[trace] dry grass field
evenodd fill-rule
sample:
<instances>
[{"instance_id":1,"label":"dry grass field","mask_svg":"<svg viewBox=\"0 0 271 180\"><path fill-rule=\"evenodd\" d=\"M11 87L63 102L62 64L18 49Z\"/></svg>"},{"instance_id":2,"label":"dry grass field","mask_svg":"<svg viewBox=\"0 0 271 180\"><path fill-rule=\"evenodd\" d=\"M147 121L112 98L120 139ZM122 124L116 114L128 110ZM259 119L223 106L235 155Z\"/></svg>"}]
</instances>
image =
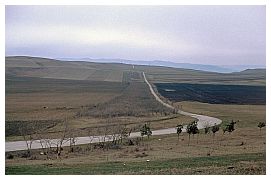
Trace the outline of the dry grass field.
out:
<instances>
[{"instance_id":1,"label":"dry grass field","mask_svg":"<svg viewBox=\"0 0 271 180\"><path fill-rule=\"evenodd\" d=\"M180 105L182 105L182 109L185 111L212 116L212 117L216 117L222 120L224 124L231 121L231 120L238 121L237 126L237 127L242 128L256 128L257 130L257 126L259 122L265 122L266 120L266 106L264 105L231 105L215 104L211 104L195 102L180 102L175 104Z\"/></svg>"},{"instance_id":2,"label":"dry grass field","mask_svg":"<svg viewBox=\"0 0 271 180\"><path fill-rule=\"evenodd\" d=\"M144 116L149 116L158 114L165 115L169 115L171 112L171 110L165 107L155 100L151 94L146 83L140 82L130 82L127 88L123 91L122 95L108 101L95 106L89 106L82 109L79 113L80 116L86 116L105 117L128 116L133 116L137 117Z\"/></svg>"},{"instance_id":3,"label":"dry grass field","mask_svg":"<svg viewBox=\"0 0 271 180\"><path fill-rule=\"evenodd\" d=\"M207 84L215 84L238 85L258 85L265 86L266 80L266 73L265 69L247 70L242 72L232 73L219 73L200 71L188 69L174 68L165 67L145 66L135 66L135 69L143 71L147 74L148 79L153 83L184 83Z\"/></svg>"},{"instance_id":4,"label":"dry grass field","mask_svg":"<svg viewBox=\"0 0 271 180\"><path fill-rule=\"evenodd\" d=\"M142 123L153 122L155 128L161 127L159 122L164 120L167 122L168 118L174 119L174 126L180 121L192 121L192 118L188 118L180 116L176 118L172 118L172 112L158 103L151 95L147 86L143 81L141 72L132 71L118 71L110 70L110 68L121 69L123 65L112 65L107 69L108 64L102 65L95 63L95 69L103 68L103 70L90 74L91 80L85 80L63 79L56 79L48 78L19 76L11 75L9 70L7 71L6 82L6 140L23 140L19 128L24 124L28 133L41 130L50 133L50 137L58 137L62 127L61 122L67 118L71 127L78 136L86 136L89 130L100 126L121 124L134 129L139 127ZM70 62L66 64L62 62L58 61L37 58L31 59L17 58L7 60L7 69L16 67L13 62L20 68L30 67L39 68L42 63L44 68L54 66L65 70ZM116 79L115 72L123 74L120 78L122 82L114 82L105 80L108 71L111 77ZM87 68L90 63L84 64ZM80 63L76 62L81 66L84 62ZM165 122L163 126L169 126ZM95 80L100 79L100 81Z\"/></svg>"},{"instance_id":5,"label":"dry grass field","mask_svg":"<svg viewBox=\"0 0 271 180\"><path fill-rule=\"evenodd\" d=\"M212 133L206 135L202 130L199 136L191 137L190 145L188 147L188 134L182 133L178 142L177 134L158 136L154 136L149 139L145 138L139 145L122 145L120 148L103 150L94 148L94 146L84 145L78 146L74 153L69 153L69 148L64 148L64 153L61 159L46 160L45 156L39 154L40 150L36 150L34 154L35 160L26 160L21 157L20 153L13 153L15 159L6 159L6 173L31 174L123 174L265 174L265 154L266 150L265 127L260 131L256 124L258 120L265 121L265 106L254 105L251 109L245 105L238 105L239 113L237 109L236 105L211 105L200 103L182 102L184 110L205 113L216 117L228 119L239 117L240 121L236 124L235 131L230 134L228 133L223 134L221 130L213 137ZM246 118L253 114L254 116L246 122ZM227 106L227 110L225 113L225 106ZM164 124L161 121L160 126ZM167 122L171 122L170 118Z\"/></svg>"},{"instance_id":6,"label":"dry grass field","mask_svg":"<svg viewBox=\"0 0 271 180\"><path fill-rule=\"evenodd\" d=\"M6 138L15 140L18 138L13 136L17 136L20 134L18 130L21 124L41 124L41 127L45 125L48 126L48 131L59 123L65 119L73 119L83 106L94 106L98 104L106 102L121 95L123 90L128 86L120 82L93 81L83 80L80 81L76 80L71 80L49 79L44 78L22 77L7 76L6 81L6 125Z\"/></svg>"},{"instance_id":7,"label":"dry grass field","mask_svg":"<svg viewBox=\"0 0 271 180\"><path fill-rule=\"evenodd\" d=\"M90 62L70 61L61 61L52 59L33 57L16 56L18 57L6 57L6 74L9 75L15 76L36 77L58 79L86 80L98 81L121 82L122 80L123 71L128 70L128 71L132 69L132 65L128 65L113 63L94 63Z\"/></svg>"},{"instance_id":8,"label":"dry grass field","mask_svg":"<svg viewBox=\"0 0 271 180\"><path fill-rule=\"evenodd\" d=\"M105 129L109 129L113 127L124 127L138 131L143 124L150 123L151 130L174 127L178 124L187 124L193 121L193 118L175 114L170 110L163 107L152 97L147 86L143 81L141 71L145 71L148 79L153 83L170 82L183 82L231 84L265 85L265 73L259 70L255 72L251 71L227 75L197 71L162 67L136 66L133 70L131 65L81 62L65 62L46 59L26 57L9 57L6 64L6 141L24 140L19 131L19 127L26 126L30 128L26 132L30 134L40 130L45 137L55 138L61 135L63 128L63 120L67 120L70 132L77 136L83 136L103 134ZM64 147L61 156L56 156L56 148L52 148L52 153L49 157L40 150L32 150L32 156L26 156L26 151L6 152L6 174L266 174L266 150L265 127L260 131L257 126L259 122L266 122L266 105L239 105L211 104L195 102L177 102L172 105L181 107L184 111L217 117L223 120L220 130L213 137L212 133L206 134L201 130L199 135L192 136L189 144L189 137L187 133L181 133L179 140L177 134L154 136L132 139L126 138L116 144L111 142L105 143L78 145L73 148ZM231 134L222 132L222 127L232 120L236 121L235 130Z\"/></svg>"},{"instance_id":9,"label":"dry grass field","mask_svg":"<svg viewBox=\"0 0 271 180\"><path fill-rule=\"evenodd\" d=\"M106 150L96 149L92 149L87 145L77 147L74 153L69 153L68 148L64 148L64 152L61 159L46 160L46 156L39 154L40 150L33 154L34 160L28 160L20 157L20 153L13 153L15 157L11 160L6 160L6 173L31 174L115 174L265 174L265 132L255 131L254 127L253 128L239 129L230 135L223 135L221 132L216 135L213 142L212 134L200 134L198 138L198 144L196 137L192 138L189 146L187 145L188 137L186 134L182 135L178 143L177 135L156 136L146 139L140 145L134 146L123 146L119 149L112 149ZM146 165L151 167L146 169ZM150 161L148 165L147 159Z\"/></svg>"},{"instance_id":10,"label":"dry grass field","mask_svg":"<svg viewBox=\"0 0 271 180\"><path fill-rule=\"evenodd\" d=\"M126 84L115 82L93 81L60 80L58 79L32 78L20 77L6 77L6 113L8 120L31 120L34 118L35 120L47 118L52 119L50 116L64 111L77 109L86 105L94 105L105 102L120 95L127 86Z\"/></svg>"}]
</instances>

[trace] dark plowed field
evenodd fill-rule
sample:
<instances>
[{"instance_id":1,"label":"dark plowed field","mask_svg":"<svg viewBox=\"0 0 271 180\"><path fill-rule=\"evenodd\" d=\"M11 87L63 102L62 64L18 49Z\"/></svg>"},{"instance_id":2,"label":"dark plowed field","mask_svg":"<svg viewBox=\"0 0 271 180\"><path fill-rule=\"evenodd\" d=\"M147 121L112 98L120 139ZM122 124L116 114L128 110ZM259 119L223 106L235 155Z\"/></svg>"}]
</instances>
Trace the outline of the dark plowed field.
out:
<instances>
[{"instance_id":1,"label":"dark plowed field","mask_svg":"<svg viewBox=\"0 0 271 180\"><path fill-rule=\"evenodd\" d=\"M195 101L214 104L248 104L261 105L266 104L266 86L258 86L236 85L225 85L203 84L197 84L175 83L155 83L156 86L160 94L165 97L174 102L181 101Z\"/></svg>"}]
</instances>

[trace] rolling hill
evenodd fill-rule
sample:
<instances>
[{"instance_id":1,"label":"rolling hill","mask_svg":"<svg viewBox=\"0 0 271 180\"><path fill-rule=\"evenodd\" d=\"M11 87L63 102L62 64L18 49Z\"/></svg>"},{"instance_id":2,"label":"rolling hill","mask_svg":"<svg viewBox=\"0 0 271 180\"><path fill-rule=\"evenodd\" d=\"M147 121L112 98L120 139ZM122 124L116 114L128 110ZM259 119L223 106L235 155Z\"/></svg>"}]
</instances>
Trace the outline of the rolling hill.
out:
<instances>
[{"instance_id":1,"label":"rolling hill","mask_svg":"<svg viewBox=\"0 0 271 180\"><path fill-rule=\"evenodd\" d=\"M244 71L231 73L219 73L188 69L157 66L140 65L136 65L117 63L103 63L79 61L63 61L51 59L35 57L17 56L6 57L6 76L18 76L35 77L46 78L61 79L84 80L103 81L122 82L123 78L123 73L127 71L144 71L151 82L156 83L166 82L193 83L229 84L252 85L265 85L266 73L266 69L249 69Z\"/></svg>"}]
</instances>

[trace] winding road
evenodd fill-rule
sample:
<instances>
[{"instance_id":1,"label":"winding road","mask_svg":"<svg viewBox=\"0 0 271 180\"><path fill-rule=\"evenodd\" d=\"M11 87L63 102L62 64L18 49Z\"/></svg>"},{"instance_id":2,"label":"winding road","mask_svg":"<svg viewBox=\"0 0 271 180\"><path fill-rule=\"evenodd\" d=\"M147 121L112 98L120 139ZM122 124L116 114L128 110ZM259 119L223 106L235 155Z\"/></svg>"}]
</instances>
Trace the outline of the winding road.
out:
<instances>
[{"instance_id":1,"label":"winding road","mask_svg":"<svg viewBox=\"0 0 271 180\"><path fill-rule=\"evenodd\" d=\"M212 117L203 115L195 114L189 112L181 111L183 110L178 110L177 113L182 115L189 116L198 120L198 128L201 129L202 129L207 126L206 125L210 126L214 126L216 123L217 125L222 123L222 120L221 120L217 118ZM147 79L144 72L143 73L144 81L147 83L153 96L154 96L156 100L165 106L171 109L176 109L171 105L166 103L160 99L160 98L155 92L153 88ZM176 133L176 129L174 128L170 128L173 129L174 129L174 133ZM185 128L182 130L185 131Z\"/></svg>"},{"instance_id":2,"label":"winding road","mask_svg":"<svg viewBox=\"0 0 271 180\"><path fill-rule=\"evenodd\" d=\"M178 109L177 113L182 115L189 116L198 120L198 127L199 129L203 129L206 125L211 126L222 123L222 120L212 117L203 115L195 114L179 110ZM105 141L105 142L114 140L112 135L108 135L107 137L101 136L97 136L77 137L76 140L76 145L92 143L95 143ZM14 141L12 142L5 142L5 151L7 152L12 151L23 150L27 150L27 146L25 141ZM171 109L175 109L174 107L161 100L160 98L155 92L153 88L147 79L144 72L143 73L144 80L147 84L152 94L158 102L167 107ZM165 129L155 130L152 131L152 135L160 135L171 134L176 133L176 129L175 127L173 128L169 128ZM49 142L47 139L43 139L39 140L36 140L32 142L31 149L39 149L46 146L45 145ZM50 141L51 147L56 147L59 143L60 139L51 139ZM132 132L129 137L131 138L140 137L140 132ZM62 146L69 146L71 141L67 140L65 142L64 140ZM184 133L186 130L184 126L183 131Z\"/></svg>"}]
</instances>

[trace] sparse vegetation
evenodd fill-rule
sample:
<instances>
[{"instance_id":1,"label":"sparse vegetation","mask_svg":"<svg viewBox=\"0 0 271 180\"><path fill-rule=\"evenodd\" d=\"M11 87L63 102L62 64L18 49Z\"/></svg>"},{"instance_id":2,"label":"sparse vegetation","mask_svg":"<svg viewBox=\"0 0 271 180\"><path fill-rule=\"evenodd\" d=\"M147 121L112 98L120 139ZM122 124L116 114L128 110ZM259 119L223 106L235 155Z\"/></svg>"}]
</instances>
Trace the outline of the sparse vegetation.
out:
<instances>
[{"instance_id":1,"label":"sparse vegetation","mask_svg":"<svg viewBox=\"0 0 271 180\"><path fill-rule=\"evenodd\" d=\"M77 116L89 116L106 118L110 116L114 117L125 116L133 116L137 117L146 116L150 116L153 114L161 116L171 115L173 111L165 107L155 100L153 96L151 95L147 85L142 82L130 82L127 88L123 91L122 95L115 98L107 102L94 106L81 109L77 114Z\"/></svg>"},{"instance_id":2,"label":"sparse vegetation","mask_svg":"<svg viewBox=\"0 0 271 180\"><path fill-rule=\"evenodd\" d=\"M35 120L31 121L6 121L5 124L5 135L8 136L23 136L23 134L28 135L33 134L38 131L46 131L50 128L55 126L61 122L60 120L53 120L55 121L49 120ZM23 127L23 131L22 129Z\"/></svg>"}]
</instances>

